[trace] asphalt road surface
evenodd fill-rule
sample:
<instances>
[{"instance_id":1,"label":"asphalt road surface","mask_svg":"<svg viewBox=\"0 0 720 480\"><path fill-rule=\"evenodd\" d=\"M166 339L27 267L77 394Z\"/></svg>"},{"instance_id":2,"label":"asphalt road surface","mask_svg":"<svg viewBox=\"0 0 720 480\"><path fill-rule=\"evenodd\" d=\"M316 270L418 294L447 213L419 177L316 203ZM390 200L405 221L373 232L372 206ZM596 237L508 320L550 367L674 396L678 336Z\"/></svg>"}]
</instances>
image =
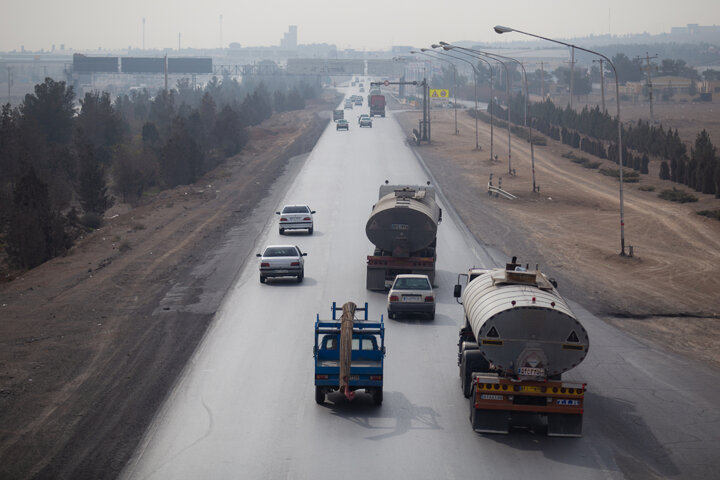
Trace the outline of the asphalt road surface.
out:
<instances>
[{"instance_id":1,"label":"asphalt road surface","mask_svg":"<svg viewBox=\"0 0 720 480\"><path fill-rule=\"evenodd\" d=\"M514 428L510 435L485 435L472 432L468 419L469 404L460 391L456 354L457 335L463 311L451 295L458 273L472 266L503 266L507 258L473 240L445 202L438 242L437 311L435 320L386 320L386 353L384 403L375 408L369 396L359 394L351 404L331 395L325 406L315 404L313 380L313 325L317 315L329 319L331 302L368 302L371 319L385 314L386 295L365 290L365 257L374 250L363 230L381 182L421 184L429 178L392 115L374 119L373 128L358 128L357 115L369 111L367 105L345 111L351 130L337 132L332 122L287 189L273 192L267 203L253 211L254 220L266 224L253 252L269 244L295 244L308 253L303 284L291 279L260 283L256 258L250 257L238 274L204 340L121 476L136 479L304 479L369 478L376 479L563 478L602 479L627 478L716 478L720 469L720 374L657 349L600 321L577 304L570 304L589 333L591 346L586 361L563 378L588 383L583 438L547 438L542 422ZM314 234L279 235L275 212L283 203L307 203L316 210Z\"/></svg>"}]
</instances>

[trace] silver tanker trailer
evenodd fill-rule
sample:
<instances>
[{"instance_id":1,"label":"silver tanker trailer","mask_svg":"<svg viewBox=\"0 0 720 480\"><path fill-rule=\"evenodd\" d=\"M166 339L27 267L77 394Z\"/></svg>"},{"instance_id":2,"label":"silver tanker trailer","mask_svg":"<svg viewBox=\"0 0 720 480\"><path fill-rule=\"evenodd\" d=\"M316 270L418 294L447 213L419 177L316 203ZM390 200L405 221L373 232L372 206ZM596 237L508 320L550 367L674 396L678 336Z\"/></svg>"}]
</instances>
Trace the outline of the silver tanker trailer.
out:
<instances>
[{"instance_id":1,"label":"silver tanker trailer","mask_svg":"<svg viewBox=\"0 0 720 480\"><path fill-rule=\"evenodd\" d=\"M387 183L379 188L379 200L374 206L365 228L367 237L375 246L373 255L367 257L367 269L366 288L372 290L384 290L398 274L426 274L434 284L436 255L436 239L437 229L442 217L442 212L435 199L435 189L429 185L425 186L407 185L389 185Z\"/></svg>"},{"instance_id":2,"label":"silver tanker trailer","mask_svg":"<svg viewBox=\"0 0 720 480\"><path fill-rule=\"evenodd\" d=\"M459 281L455 288L454 297L462 297L465 325L460 331L458 358L463 393L470 399L470 419L474 430L486 433L509 433L510 422L522 421L523 417L541 415L547 417L547 434L551 436L580 436L582 432L582 419L586 385L581 382L562 381L562 375L580 364L587 355L589 344L588 334L556 289L557 284L538 270L529 270L517 264L514 259L503 269L471 269L468 275L468 283L463 292Z\"/></svg>"}]
</instances>

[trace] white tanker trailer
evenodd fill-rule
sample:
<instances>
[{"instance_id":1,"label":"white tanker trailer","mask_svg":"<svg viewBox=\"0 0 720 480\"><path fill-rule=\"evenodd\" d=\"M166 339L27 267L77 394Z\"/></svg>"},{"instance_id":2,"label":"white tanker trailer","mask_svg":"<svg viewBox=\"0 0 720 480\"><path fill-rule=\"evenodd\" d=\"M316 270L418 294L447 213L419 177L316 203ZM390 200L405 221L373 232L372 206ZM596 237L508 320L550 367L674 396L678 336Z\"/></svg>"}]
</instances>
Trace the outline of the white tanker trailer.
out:
<instances>
[{"instance_id":1,"label":"white tanker trailer","mask_svg":"<svg viewBox=\"0 0 720 480\"><path fill-rule=\"evenodd\" d=\"M509 433L510 424L527 415L541 415L547 417L548 436L580 436L582 431L582 418L586 385L582 383L562 381L562 375L577 366L586 357L589 346L588 334L556 289L556 283L537 270L529 271L517 264L514 260L503 269L471 269L468 275L468 283L463 292L459 281L455 288L455 298L462 296L465 325L460 331L458 361L463 392L470 400L470 418L474 430L486 433Z\"/></svg>"}]
</instances>

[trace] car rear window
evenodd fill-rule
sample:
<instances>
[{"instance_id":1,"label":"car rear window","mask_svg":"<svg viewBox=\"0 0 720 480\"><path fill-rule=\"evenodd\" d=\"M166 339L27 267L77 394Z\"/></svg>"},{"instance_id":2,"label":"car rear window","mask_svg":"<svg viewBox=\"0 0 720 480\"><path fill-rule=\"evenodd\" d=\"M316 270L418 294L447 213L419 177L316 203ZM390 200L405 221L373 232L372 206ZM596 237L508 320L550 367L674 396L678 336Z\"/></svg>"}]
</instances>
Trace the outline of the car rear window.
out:
<instances>
[{"instance_id":1,"label":"car rear window","mask_svg":"<svg viewBox=\"0 0 720 480\"><path fill-rule=\"evenodd\" d=\"M286 214L291 213L309 213L309 208L306 206L288 206L283 209L282 213Z\"/></svg>"},{"instance_id":2,"label":"car rear window","mask_svg":"<svg viewBox=\"0 0 720 480\"><path fill-rule=\"evenodd\" d=\"M263 256L268 257L283 257L296 256L298 255L296 249L293 247L268 247L263 254Z\"/></svg>"},{"instance_id":3,"label":"car rear window","mask_svg":"<svg viewBox=\"0 0 720 480\"><path fill-rule=\"evenodd\" d=\"M393 287L394 289L415 290L430 290L431 288L427 279L425 278L398 278L395 283Z\"/></svg>"}]
</instances>

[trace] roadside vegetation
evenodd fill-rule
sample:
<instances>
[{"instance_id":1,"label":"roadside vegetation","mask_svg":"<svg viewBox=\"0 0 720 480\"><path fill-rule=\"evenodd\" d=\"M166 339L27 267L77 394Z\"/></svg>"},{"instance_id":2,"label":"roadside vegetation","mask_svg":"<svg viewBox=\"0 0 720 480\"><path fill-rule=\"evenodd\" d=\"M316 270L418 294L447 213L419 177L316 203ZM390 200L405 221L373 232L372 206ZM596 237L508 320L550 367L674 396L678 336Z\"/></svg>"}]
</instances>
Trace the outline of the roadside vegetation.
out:
<instances>
[{"instance_id":1,"label":"roadside vegetation","mask_svg":"<svg viewBox=\"0 0 720 480\"><path fill-rule=\"evenodd\" d=\"M659 198L679 203L684 203L697 202L698 198L697 196L684 190L678 189L674 187L671 189L666 189L660 192L658 195Z\"/></svg>"},{"instance_id":2,"label":"roadside vegetation","mask_svg":"<svg viewBox=\"0 0 720 480\"><path fill-rule=\"evenodd\" d=\"M113 99L105 92L86 93L77 103L73 88L50 78L35 86L34 94L28 94L19 106L3 105L0 120L0 247L5 255L5 267L21 271L32 268L68 250L76 238L102 225L103 214L116 202L136 204L148 193L192 183L227 158L240 152L248 142L247 127L259 124L276 112L304 109L306 100L319 96L322 87L318 79L310 80L288 77L267 79L263 82L247 79L241 83L231 78L214 78L203 88L193 88L188 79L178 81L176 87L168 91L162 89L153 94L146 90L120 95Z\"/></svg>"}]
</instances>

